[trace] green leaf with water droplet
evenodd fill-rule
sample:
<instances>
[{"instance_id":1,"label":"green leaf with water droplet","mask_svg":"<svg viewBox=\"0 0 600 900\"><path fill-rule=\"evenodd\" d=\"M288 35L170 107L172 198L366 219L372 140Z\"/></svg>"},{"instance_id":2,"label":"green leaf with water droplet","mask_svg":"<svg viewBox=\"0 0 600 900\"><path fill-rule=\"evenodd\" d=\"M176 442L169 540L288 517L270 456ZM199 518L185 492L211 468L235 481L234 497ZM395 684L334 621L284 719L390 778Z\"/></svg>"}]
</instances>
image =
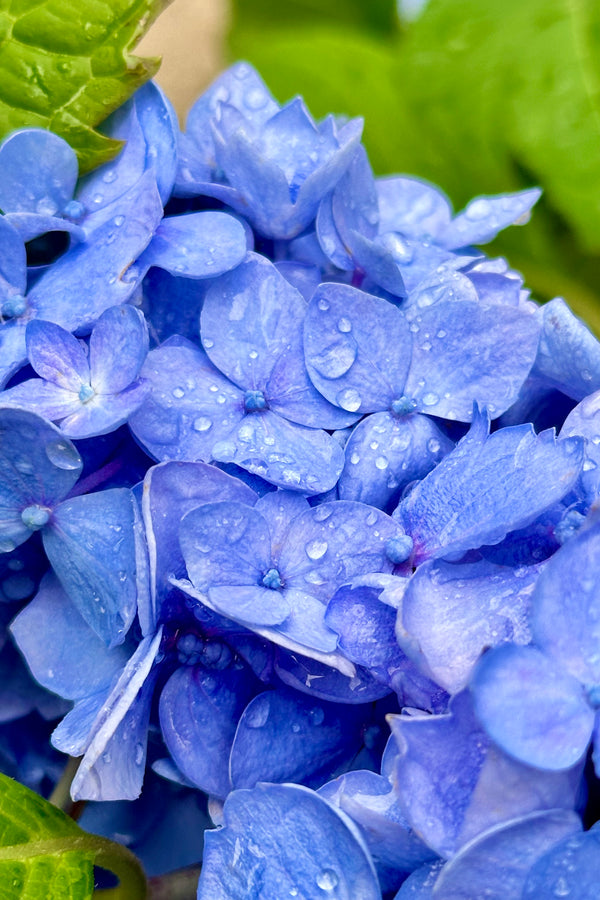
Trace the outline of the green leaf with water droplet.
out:
<instances>
[{"instance_id":1,"label":"green leaf with water droplet","mask_svg":"<svg viewBox=\"0 0 600 900\"><path fill-rule=\"evenodd\" d=\"M75 822L59 809L32 791L4 775L0 775L0 900L88 900L93 896L94 882L94 864L114 872L120 878L120 884L112 895L115 900L142 900L146 895L146 880L140 865L130 851L104 838L84 832Z\"/></svg>"},{"instance_id":2,"label":"green leaf with water droplet","mask_svg":"<svg viewBox=\"0 0 600 900\"><path fill-rule=\"evenodd\" d=\"M132 49L156 17L171 0L0 0L0 140L17 128L35 126L49 129L61 135L77 152L82 173L116 156L121 143L108 138L94 128L156 72L160 61L155 58L142 59L132 54Z\"/></svg>"}]
</instances>

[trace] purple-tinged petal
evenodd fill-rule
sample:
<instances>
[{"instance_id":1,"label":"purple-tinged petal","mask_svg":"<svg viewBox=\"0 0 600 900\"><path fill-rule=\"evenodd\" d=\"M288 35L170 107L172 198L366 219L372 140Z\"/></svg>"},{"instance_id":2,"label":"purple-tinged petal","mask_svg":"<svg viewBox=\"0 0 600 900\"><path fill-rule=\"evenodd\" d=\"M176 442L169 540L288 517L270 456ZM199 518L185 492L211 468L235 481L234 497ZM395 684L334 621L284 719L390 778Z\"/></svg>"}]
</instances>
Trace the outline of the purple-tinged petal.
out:
<instances>
[{"instance_id":1,"label":"purple-tinged petal","mask_svg":"<svg viewBox=\"0 0 600 900\"><path fill-rule=\"evenodd\" d=\"M370 708L327 703L284 688L260 694L251 701L240 718L232 748L230 764L231 780L234 788L253 788L260 782L282 783L287 782L302 783L309 787L319 786L341 768L349 764L362 745L362 726Z\"/></svg>"},{"instance_id":2,"label":"purple-tinged petal","mask_svg":"<svg viewBox=\"0 0 600 900\"><path fill-rule=\"evenodd\" d=\"M540 376L550 385L578 401L600 388L600 343L581 320L576 317L561 298L556 298L543 306L538 313L542 325L539 348L532 374Z\"/></svg>"},{"instance_id":3,"label":"purple-tinged petal","mask_svg":"<svg viewBox=\"0 0 600 900\"><path fill-rule=\"evenodd\" d=\"M4 213L15 212L30 212L45 215L54 215L62 212L68 201L72 198L78 174L78 165L75 153L65 140L49 131L39 128L28 128L15 132L5 140L0 148L0 207Z\"/></svg>"},{"instance_id":4,"label":"purple-tinged petal","mask_svg":"<svg viewBox=\"0 0 600 900\"><path fill-rule=\"evenodd\" d=\"M162 208L152 173L148 171L111 209L111 218L100 226L87 241L71 249L56 261L40 278L29 293L28 299L38 317L60 324L70 332L91 326L108 307L117 305L127 300L135 288L135 279L127 271L148 244L162 216ZM100 285L101 289L90 291L89 284Z\"/></svg>"},{"instance_id":5,"label":"purple-tinged petal","mask_svg":"<svg viewBox=\"0 0 600 900\"><path fill-rule=\"evenodd\" d=\"M588 505L592 505L600 493L600 390L584 398L575 408L568 414L560 431L560 438L579 436L584 437L584 455L583 470L581 474L581 482Z\"/></svg>"},{"instance_id":6,"label":"purple-tinged petal","mask_svg":"<svg viewBox=\"0 0 600 900\"><path fill-rule=\"evenodd\" d=\"M476 715L494 741L507 753L527 764L541 769L553 771L569 768L580 760L590 741L594 723L594 714L580 683L566 672L558 670L554 662L535 648L504 644L487 652L475 667L471 679L471 687Z\"/></svg>"},{"instance_id":7,"label":"purple-tinged petal","mask_svg":"<svg viewBox=\"0 0 600 900\"><path fill-rule=\"evenodd\" d=\"M416 870L404 881L397 894L395 895L394 900L434 900L433 890L439 874L444 864L444 860L437 860L433 862L422 866Z\"/></svg>"},{"instance_id":8,"label":"purple-tinged petal","mask_svg":"<svg viewBox=\"0 0 600 900\"><path fill-rule=\"evenodd\" d=\"M54 575L47 575L42 581L38 594L19 614L11 625L11 632L36 680L50 690L70 699L80 699L100 692L108 686L127 661L128 651L122 646L110 650L94 633L80 615Z\"/></svg>"},{"instance_id":9,"label":"purple-tinged petal","mask_svg":"<svg viewBox=\"0 0 600 900\"><path fill-rule=\"evenodd\" d=\"M234 791L225 802L223 828L205 833L205 852L198 890L198 900L246 900L253 896L280 898L297 895L307 900L319 900L325 895L341 900L381 900L381 893L371 859L358 830L344 813L337 811L310 789L297 785L263 785L253 789Z\"/></svg>"},{"instance_id":10,"label":"purple-tinged petal","mask_svg":"<svg viewBox=\"0 0 600 900\"><path fill-rule=\"evenodd\" d=\"M600 684L600 598L598 588L600 557L600 522L592 521L559 549L548 562L538 581L532 598L531 627L534 643L559 666L583 684Z\"/></svg>"},{"instance_id":11,"label":"purple-tinged petal","mask_svg":"<svg viewBox=\"0 0 600 900\"><path fill-rule=\"evenodd\" d=\"M228 501L207 503L187 513L182 520L179 533L181 548L189 576L196 589L206 592L211 587L256 586L261 584L263 576L272 566L269 529L266 520L253 508L244 504Z\"/></svg>"},{"instance_id":12,"label":"purple-tinged petal","mask_svg":"<svg viewBox=\"0 0 600 900\"><path fill-rule=\"evenodd\" d=\"M404 384L410 363L412 342L408 325L402 314L387 301L374 297L349 286L328 283L317 289L309 306L304 325L304 342L307 368L311 379L319 391L332 403L349 412L367 413L382 410L404 395Z\"/></svg>"},{"instance_id":13,"label":"purple-tinged petal","mask_svg":"<svg viewBox=\"0 0 600 900\"><path fill-rule=\"evenodd\" d=\"M308 592L325 604L329 601L336 589L356 576L377 572L392 572L393 565L386 553L389 541L401 535L402 531L396 521L379 510L357 502L347 501L333 501L320 504L294 519L289 529L287 541L279 560L279 567L286 585Z\"/></svg>"},{"instance_id":14,"label":"purple-tinged petal","mask_svg":"<svg viewBox=\"0 0 600 900\"><path fill-rule=\"evenodd\" d=\"M9 552L29 538L36 527L41 527L45 511L49 515L53 507L69 493L79 477L83 464L80 456L73 444L65 438L57 428L35 414L22 410L6 408L0 410L0 552ZM39 507L42 515L39 525L29 516L29 525L22 517L22 511L34 506Z\"/></svg>"},{"instance_id":15,"label":"purple-tinged petal","mask_svg":"<svg viewBox=\"0 0 600 900\"><path fill-rule=\"evenodd\" d=\"M420 414L396 416L388 412L379 412L371 415L359 422L353 430L345 447L345 466L340 478L338 487L340 499L360 501L384 509L398 499L403 488L411 482L422 478L437 465L440 461L454 446L453 442L441 431L432 419Z\"/></svg>"},{"instance_id":16,"label":"purple-tinged petal","mask_svg":"<svg viewBox=\"0 0 600 900\"><path fill-rule=\"evenodd\" d=\"M216 501L231 500L251 506L256 500L256 494L239 480L205 463L167 462L150 468L144 479L144 489L141 503L149 554L151 602L153 608L146 610L138 609L143 634L154 631L159 618L162 601L171 587L168 581L169 576L181 577L185 575L185 563L181 553L179 541L179 524L186 513L204 504Z\"/></svg>"},{"instance_id":17,"label":"purple-tinged petal","mask_svg":"<svg viewBox=\"0 0 600 900\"><path fill-rule=\"evenodd\" d=\"M114 431L122 425L126 423L129 418L142 404L149 394L151 388L144 380L130 385L119 394L112 394L96 395L84 404L79 403L78 409L63 418L60 422L60 427L64 434L77 439L82 439L106 434Z\"/></svg>"},{"instance_id":18,"label":"purple-tinged petal","mask_svg":"<svg viewBox=\"0 0 600 900\"><path fill-rule=\"evenodd\" d=\"M470 696L466 692L455 696L450 702L450 712L440 716L421 716L392 715L389 720L400 750L392 780L400 804L410 824L426 843L442 856L452 858L463 845L491 827L537 810L561 808L572 809L577 801L583 767L563 772L545 772L525 766L506 755L491 743L474 716Z\"/></svg>"},{"instance_id":19,"label":"purple-tinged petal","mask_svg":"<svg viewBox=\"0 0 600 900\"><path fill-rule=\"evenodd\" d=\"M536 900L547 897L568 897L572 900L593 900L598 890L598 873L600 869L600 828L597 822L588 832L572 835L554 846L544 855L536 861L530 870L523 889L522 900Z\"/></svg>"},{"instance_id":20,"label":"purple-tinged petal","mask_svg":"<svg viewBox=\"0 0 600 900\"><path fill-rule=\"evenodd\" d=\"M341 654L321 655L319 659L302 654L301 650L289 650L279 649L276 654L275 671L284 684L310 696L337 703L350 704L362 704L378 700L390 693L389 688L371 675L367 669L356 667Z\"/></svg>"},{"instance_id":21,"label":"purple-tinged petal","mask_svg":"<svg viewBox=\"0 0 600 900\"><path fill-rule=\"evenodd\" d=\"M162 268L176 276L199 279L216 277L234 268L243 260L247 250L246 232L241 222L233 216L220 211L204 211L163 218L149 245L137 263L143 268L154 266Z\"/></svg>"},{"instance_id":22,"label":"purple-tinged petal","mask_svg":"<svg viewBox=\"0 0 600 900\"><path fill-rule=\"evenodd\" d=\"M536 435L531 427L526 425L504 428L487 437L486 416L477 415L468 433L458 444L410 493L399 505L397 514L415 544L414 565L430 558L443 557L501 541L509 532L524 527L561 499L575 483L582 465L582 443L576 437L556 441L553 430Z\"/></svg>"},{"instance_id":23,"label":"purple-tinged petal","mask_svg":"<svg viewBox=\"0 0 600 900\"><path fill-rule=\"evenodd\" d=\"M389 780L368 770L350 771L319 789L318 793L332 805L346 813L361 830L375 864L382 889L387 892L398 888L407 875L426 861L434 859L435 855L410 828L401 810Z\"/></svg>"},{"instance_id":24,"label":"purple-tinged petal","mask_svg":"<svg viewBox=\"0 0 600 900\"><path fill-rule=\"evenodd\" d=\"M292 521L299 515L308 511L309 507L308 501L298 493L282 490L276 490L268 493L259 498L255 507L268 523L273 558L277 560L284 544Z\"/></svg>"},{"instance_id":25,"label":"purple-tinged petal","mask_svg":"<svg viewBox=\"0 0 600 900\"><path fill-rule=\"evenodd\" d=\"M13 388L0 393L0 406L24 409L50 420L56 422L81 409L81 403L78 394L36 377L20 383Z\"/></svg>"},{"instance_id":26,"label":"purple-tinged petal","mask_svg":"<svg viewBox=\"0 0 600 900\"><path fill-rule=\"evenodd\" d=\"M26 338L26 322L20 319L13 319L0 327L0 387L4 387L9 380L27 361Z\"/></svg>"},{"instance_id":27,"label":"purple-tinged petal","mask_svg":"<svg viewBox=\"0 0 600 900\"><path fill-rule=\"evenodd\" d=\"M282 260L284 261L274 263L277 269L293 287L301 293L307 303L322 280L320 270L315 266L304 263L291 260Z\"/></svg>"},{"instance_id":28,"label":"purple-tinged petal","mask_svg":"<svg viewBox=\"0 0 600 900\"><path fill-rule=\"evenodd\" d=\"M146 739L153 685L149 677L154 661L159 649L162 635L160 630L154 638L150 636L143 639L125 667L118 681L98 713L88 738L85 753L72 783L71 795L74 800L94 800L135 799L141 791L146 757Z\"/></svg>"},{"instance_id":29,"label":"purple-tinged petal","mask_svg":"<svg viewBox=\"0 0 600 900\"><path fill-rule=\"evenodd\" d=\"M452 213L449 201L439 188L425 181L419 179L399 176L377 178L376 183L379 205L380 232L399 232L414 239L435 238L446 230L451 220Z\"/></svg>"},{"instance_id":30,"label":"purple-tinged petal","mask_svg":"<svg viewBox=\"0 0 600 900\"><path fill-rule=\"evenodd\" d=\"M328 259L339 269L346 271L351 271L356 267L350 252L343 242L337 228L333 213L332 194L328 194L322 200L316 217L315 226L316 235L321 249Z\"/></svg>"},{"instance_id":31,"label":"purple-tinged petal","mask_svg":"<svg viewBox=\"0 0 600 900\"><path fill-rule=\"evenodd\" d=\"M285 621L290 614L290 604L287 597L279 591L256 585L219 585L209 587L207 592L212 608L224 616L238 623L251 628L257 626L264 627L279 625ZM335 647L334 641L334 646L324 648L332 651Z\"/></svg>"},{"instance_id":32,"label":"purple-tinged petal","mask_svg":"<svg viewBox=\"0 0 600 900\"><path fill-rule=\"evenodd\" d=\"M325 607L313 594L309 586L305 591L290 586L282 592L289 609L289 615L281 622L279 630L280 634L293 640L296 645L301 645L310 656L310 651L316 650L322 653L331 653L336 650L337 642L337 635L325 624Z\"/></svg>"},{"instance_id":33,"label":"purple-tinged petal","mask_svg":"<svg viewBox=\"0 0 600 900\"><path fill-rule=\"evenodd\" d=\"M204 352L186 339L174 336L158 348L150 352L141 371L141 376L151 384L152 392L142 406L131 418L129 423L134 436L149 454L159 460L179 459L210 461L213 445L227 439L236 425L244 420L243 393L214 367Z\"/></svg>"},{"instance_id":34,"label":"purple-tinged petal","mask_svg":"<svg viewBox=\"0 0 600 900\"><path fill-rule=\"evenodd\" d=\"M463 212L457 215L448 227L437 239L445 248L454 249L489 242L503 229L528 215L531 209L541 195L541 189L534 188L511 194L476 198L469 203Z\"/></svg>"},{"instance_id":35,"label":"purple-tinged petal","mask_svg":"<svg viewBox=\"0 0 600 900\"><path fill-rule=\"evenodd\" d=\"M136 580L136 556L134 526L135 516L133 495L127 488L116 488L72 498L58 506L43 533L44 548L62 585L84 619L107 646L112 647L122 643L135 615L137 591Z\"/></svg>"},{"instance_id":36,"label":"purple-tinged petal","mask_svg":"<svg viewBox=\"0 0 600 900\"><path fill-rule=\"evenodd\" d=\"M494 418L501 414L515 401L535 359L539 334L539 323L536 317L520 309L496 305L485 307L478 303L464 302L439 303L415 317L411 325L413 348L410 370L406 378L405 395L416 400L419 411L444 418L470 421L474 402L485 405Z\"/></svg>"},{"instance_id":37,"label":"purple-tinged petal","mask_svg":"<svg viewBox=\"0 0 600 900\"><path fill-rule=\"evenodd\" d=\"M28 324L26 333L27 349L30 364L40 377L64 389L77 394L83 384L89 384L90 372L87 356L80 341L67 331L51 322L33 320Z\"/></svg>"},{"instance_id":38,"label":"purple-tinged petal","mask_svg":"<svg viewBox=\"0 0 600 900\"><path fill-rule=\"evenodd\" d=\"M23 213L10 213L5 216L6 221L17 231L21 239L26 242L49 232L65 232L69 234L77 241L85 241L86 235L84 228L62 217L21 212Z\"/></svg>"},{"instance_id":39,"label":"purple-tinged petal","mask_svg":"<svg viewBox=\"0 0 600 900\"><path fill-rule=\"evenodd\" d=\"M551 810L527 815L495 827L484 833L468 844L442 869L435 886L433 897L445 900L472 900L476 897L485 897L489 900L522 900L524 887L529 871L534 863L557 844L570 836L576 836L581 829L581 823L576 813L563 810Z\"/></svg>"},{"instance_id":40,"label":"purple-tinged petal","mask_svg":"<svg viewBox=\"0 0 600 900\"><path fill-rule=\"evenodd\" d=\"M92 726L106 699L106 689L96 694L86 697L76 702L72 709L61 721L53 732L51 738L52 746L64 753L74 757L82 756L85 751Z\"/></svg>"},{"instance_id":41,"label":"purple-tinged petal","mask_svg":"<svg viewBox=\"0 0 600 900\"><path fill-rule=\"evenodd\" d=\"M513 569L484 561L460 565L439 561L426 563L419 567L409 582L402 604L402 620L404 627L418 643L417 665L421 654L425 657L428 668L437 682L452 695L466 687L472 667L485 648L509 641L521 645L529 643L531 638L528 621L531 598L540 571L539 567ZM412 656L408 646L407 654Z\"/></svg>"},{"instance_id":42,"label":"purple-tinged petal","mask_svg":"<svg viewBox=\"0 0 600 900\"><path fill-rule=\"evenodd\" d=\"M269 409L247 414L235 430L231 431L227 438L212 444L212 457L217 461L236 464L280 487L312 494L324 493L335 486L344 465L344 453L339 443L325 431L296 425Z\"/></svg>"},{"instance_id":43,"label":"purple-tinged petal","mask_svg":"<svg viewBox=\"0 0 600 900\"><path fill-rule=\"evenodd\" d=\"M207 292L201 315L201 336L204 348L215 366L242 389L264 390L277 360L297 343L306 310L305 300L266 258L249 253L244 262L232 272L220 278Z\"/></svg>"},{"instance_id":44,"label":"purple-tinged petal","mask_svg":"<svg viewBox=\"0 0 600 900\"><path fill-rule=\"evenodd\" d=\"M7 221L5 216L0 216L0 279L6 282L2 294L8 291L24 295L26 290L27 273L26 250L23 239L15 228Z\"/></svg>"},{"instance_id":45,"label":"purple-tinged petal","mask_svg":"<svg viewBox=\"0 0 600 900\"><path fill-rule=\"evenodd\" d=\"M92 331L89 349L89 365L92 387L97 394L116 394L128 387L138 376L148 351L148 330L143 314L133 306L127 304L109 308L101 315Z\"/></svg>"},{"instance_id":46,"label":"purple-tinged petal","mask_svg":"<svg viewBox=\"0 0 600 900\"><path fill-rule=\"evenodd\" d=\"M210 795L224 799L233 787L229 773L229 756L239 719L246 705L252 697L254 684L249 678L248 670L241 666L214 671L198 666L177 668L161 692L159 710L162 733L167 747L179 769L189 781Z\"/></svg>"}]
</instances>

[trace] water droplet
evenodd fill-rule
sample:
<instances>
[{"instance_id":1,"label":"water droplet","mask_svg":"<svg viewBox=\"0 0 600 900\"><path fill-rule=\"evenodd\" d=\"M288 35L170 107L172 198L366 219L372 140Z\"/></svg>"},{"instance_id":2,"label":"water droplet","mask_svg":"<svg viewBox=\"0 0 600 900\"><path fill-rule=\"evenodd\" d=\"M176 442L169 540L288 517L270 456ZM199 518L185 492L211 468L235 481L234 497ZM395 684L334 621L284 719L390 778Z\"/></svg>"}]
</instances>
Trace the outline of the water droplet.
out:
<instances>
[{"instance_id":1,"label":"water droplet","mask_svg":"<svg viewBox=\"0 0 600 900\"><path fill-rule=\"evenodd\" d=\"M329 310L330 306L329 302L327 301L323 298L321 298L318 302L318 307L321 311L325 311Z\"/></svg>"},{"instance_id":2,"label":"water droplet","mask_svg":"<svg viewBox=\"0 0 600 900\"><path fill-rule=\"evenodd\" d=\"M384 456L378 456L375 461L375 465L379 470L383 470L387 468L389 464L388 459Z\"/></svg>"},{"instance_id":3,"label":"water droplet","mask_svg":"<svg viewBox=\"0 0 600 900\"><path fill-rule=\"evenodd\" d=\"M439 452L440 448L440 444L438 440L434 438L430 438L427 443L427 448L430 453L435 454Z\"/></svg>"},{"instance_id":4,"label":"water droplet","mask_svg":"<svg viewBox=\"0 0 600 900\"><path fill-rule=\"evenodd\" d=\"M212 420L207 417L203 416L199 416L194 420L193 425L193 429L198 432L204 432L209 430L212 426Z\"/></svg>"},{"instance_id":5,"label":"water droplet","mask_svg":"<svg viewBox=\"0 0 600 900\"><path fill-rule=\"evenodd\" d=\"M349 333L352 329L352 325L349 319L343 316L338 322L337 326L339 331L343 333Z\"/></svg>"},{"instance_id":6,"label":"water droplet","mask_svg":"<svg viewBox=\"0 0 600 900\"><path fill-rule=\"evenodd\" d=\"M305 551L307 555L311 560L315 561L322 558L325 554L327 552L328 546L327 542L315 539L306 544Z\"/></svg>"},{"instance_id":7,"label":"water droplet","mask_svg":"<svg viewBox=\"0 0 600 900\"><path fill-rule=\"evenodd\" d=\"M422 351L427 351L431 350L432 346L432 345L429 341L425 341L421 346Z\"/></svg>"},{"instance_id":8,"label":"water droplet","mask_svg":"<svg viewBox=\"0 0 600 900\"><path fill-rule=\"evenodd\" d=\"M296 734L300 732L300 725L296 723L293 723L291 727L292 732Z\"/></svg>"},{"instance_id":9,"label":"water droplet","mask_svg":"<svg viewBox=\"0 0 600 900\"><path fill-rule=\"evenodd\" d=\"M172 394L176 399L180 399L184 397L185 396L185 392L181 387L177 387L172 390Z\"/></svg>"},{"instance_id":10,"label":"water droplet","mask_svg":"<svg viewBox=\"0 0 600 900\"><path fill-rule=\"evenodd\" d=\"M313 514L315 521L322 522L326 520L331 516L332 512L331 507L323 505L315 508Z\"/></svg>"},{"instance_id":11,"label":"water droplet","mask_svg":"<svg viewBox=\"0 0 600 900\"><path fill-rule=\"evenodd\" d=\"M317 876L316 881L318 887L325 891L333 891L339 883L339 878L336 872L332 869L325 869Z\"/></svg>"},{"instance_id":12,"label":"water droplet","mask_svg":"<svg viewBox=\"0 0 600 900\"><path fill-rule=\"evenodd\" d=\"M69 442L58 440L47 444L45 448L46 454L51 463L61 469L71 471L81 468L82 462L78 452L73 445Z\"/></svg>"},{"instance_id":13,"label":"water droplet","mask_svg":"<svg viewBox=\"0 0 600 900\"><path fill-rule=\"evenodd\" d=\"M114 219L113 222L116 227L120 227L124 224L125 220L125 216L121 215L117 215Z\"/></svg>"},{"instance_id":14,"label":"water droplet","mask_svg":"<svg viewBox=\"0 0 600 900\"><path fill-rule=\"evenodd\" d=\"M245 723L248 727L257 729L263 727L266 723L268 719L270 711L270 701L268 697L263 695L254 700L247 709L244 718Z\"/></svg>"},{"instance_id":15,"label":"water droplet","mask_svg":"<svg viewBox=\"0 0 600 900\"><path fill-rule=\"evenodd\" d=\"M325 716L324 710L320 707L315 707L310 710L309 715L312 725L317 726L323 723Z\"/></svg>"},{"instance_id":16,"label":"water droplet","mask_svg":"<svg viewBox=\"0 0 600 900\"><path fill-rule=\"evenodd\" d=\"M378 517L376 512L373 510L367 514L366 520L365 520L367 525L370 526L374 525L377 521Z\"/></svg>"},{"instance_id":17,"label":"water droplet","mask_svg":"<svg viewBox=\"0 0 600 900\"><path fill-rule=\"evenodd\" d=\"M477 198L470 203L466 208L464 213L466 218L472 221L479 221L483 219L492 212L492 207L489 201L484 198Z\"/></svg>"},{"instance_id":18,"label":"water droplet","mask_svg":"<svg viewBox=\"0 0 600 900\"><path fill-rule=\"evenodd\" d=\"M213 340L209 338L203 338L202 342L205 349L209 349L213 348L214 344Z\"/></svg>"},{"instance_id":19,"label":"water droplet","mask_svg":"<svg viewBox=\"0 0 600 900\"><path fill-rule=\"evenodd\" d=\"M258 353L256 350L250 350L248 355L250 359L257 359L259 354Z\"/></svg>"},{"instance_id":20,"label":"water droplet","mask_svg":"<svg viewBox=\"0 0 600 900\"><path fill-rule=\"evenodd\" d=\"M362 400L358 391L352 388L348 388L338 393L336 399L340 406L344 409L350 412L355 412L360 408Z\"/></svg>"},{"instance_id":21,"label":"water droplet","mask_svg":"<svg viewBox=\"0 0 600 900\"><path fill-rule=\"evenodd\" d=\"M140 767L144 761L145 753L144 747L142 743L138 742L135 747L135 764Z\"/></svg>"},{"instance_id":22,"label":"water droplet","mask_svg":"<svg viewBox=\"0 0 600 900\"><path fill-rule=\"evenodd\" d=\"M439 402L439 396L432 392L428 392L422 396L422 401L423 405L428 406L433 406Z\"/></svg>"},{"instance_id":23,"label":"water droplet","mask_svg":"<svg viewBox=\"0 0 600 900\"><path fill-rule=\"evenodd\" d=\"M258 110L262 108L266 105L268 98L266 92L258 88L248 91L244 98L246 107L252 110Z\"/></svg>"},{"instance_id":24,"label":"water droplet","mask_svg":"<svg viewBox=\"0 0 600 900\"><path fill-rule=\"evenodd\" d=\"M15 460L14 465L15 469L21 474L25 475L29 475L33 474L34 468L32 463L30 460L23 458Z\"/></svg>"},{"instance_id":25,"label":"water droplet","mask_svg":"<svg viewBox=\"0 0 600 900\"><path fill-rule=\"evenodd\" d=\"M114 182L117 178L117 174L114 169L109 169L103 174L102 179L103 182L109 184Z\"/></svg>"},{"instance_id":26,"label":"water droplet","mask_svg":"<svg viewBox=\"0 0 600 900\"><path fill-rule=\"evenodd\" d=\"M351 455L350 460L351 464L355 464L354 465L358 464L360 460L360 456L357 452L353 452Z\"/></svg>"}]
</instances>

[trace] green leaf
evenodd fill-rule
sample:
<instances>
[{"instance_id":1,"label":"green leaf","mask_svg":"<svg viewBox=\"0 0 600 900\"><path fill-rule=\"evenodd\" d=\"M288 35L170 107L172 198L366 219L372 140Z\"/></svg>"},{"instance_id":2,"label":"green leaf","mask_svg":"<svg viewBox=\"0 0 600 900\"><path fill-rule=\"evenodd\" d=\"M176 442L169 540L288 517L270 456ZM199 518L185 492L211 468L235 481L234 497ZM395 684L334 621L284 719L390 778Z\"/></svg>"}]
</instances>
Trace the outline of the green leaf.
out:
<instances>
[{"instance_id":1,"label":"green leaf","mask_svg":"<svg viewBox=\"0 0 600 900\"><path fill-rule=\"evenodd\" d=\"M0 0L0 140L17 128L36 126L50 129L65 138L77 152L81 171L86 171L112 158L122 145L94 129L158 70L160 60L138 58L130 52L151 23L171 0Z\"/></svg>"},{"instance_id":2,"label":"green leaf","mask_svg":"<svg viewBox=\"0 0 600 900\"><path fill-rule=\"evenodd\" d=\"M301 92L317 117L332 112L365 116L364 140L376 173L402 172L428 178L448 192L457 210L475 195L512 191L538 183L545 191L528 227L507 229L488 249L491 254L506 255L512 265L522 270L537 299L563 294L600 334L600 4L595 0L431 0L420 18L403 34L392 33L384 39L366 35L345 18L334 27L315 18L292 30L281 24L255 29L242 18L232 31L231 44L234 54L252 61L281 102Z\"/></svg>"},{"instance_id":3,"label":"green leaf","mask_svg":"<svg viewBox=\"0 0 600 900\"><path fill-rule=\"evenodd\" d=\"M41 797L10 778L0 774L0 900L88 900L93 896L94 882L94 864L110 870L120 877L121 885L110 894L116 900L142 900L146 895L146 880L140 865L134 856L123 847L105 839L85 832L63 812Z\"/></svg>"},{"instance_id":4,"label":"green leaf","mask_svg":"<svg viewBox=\"0 0 600 900\"><path fill-rule=\"evenodd\" d=\"M298 26L315 23L354 28L387 34L398 25L395 0L315 0L289 0L284 4L276 0L238 0L236 7L236 24L243 29L247 27L260 31L265 27L294 29Z\"/></svg>"}]
</instances>

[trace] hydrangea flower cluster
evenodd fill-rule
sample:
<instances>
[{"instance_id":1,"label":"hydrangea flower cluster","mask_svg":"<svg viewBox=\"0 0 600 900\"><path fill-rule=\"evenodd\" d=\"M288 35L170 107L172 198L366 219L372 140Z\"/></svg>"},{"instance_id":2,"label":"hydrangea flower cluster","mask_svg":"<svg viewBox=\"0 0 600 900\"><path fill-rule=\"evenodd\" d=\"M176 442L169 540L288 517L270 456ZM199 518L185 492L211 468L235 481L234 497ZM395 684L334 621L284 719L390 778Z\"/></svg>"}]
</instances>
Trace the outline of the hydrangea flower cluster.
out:
<instances>
[{"instance_id":1,"label":"hydrangea flower cluster","mask_svg":"<svg viewBox=\"0 0 600 900\"><path fill-rule=\"evenodd\" d=\"M88 826L123 835L165 869L192 860L206 829L198 900L359 898L363 900L595 897L600 889L600 847L596 805L600 751L600 344L559 297L543 306L531 299L518 273L477 249L508 225L524 223L540 191L476 198L458 215L438 188L413 177L374 178L361 142L361 121L313 121L300 98L280 107L251 67L241 62L223 74L194 105L183 135L161 90L149 83L106 123L107 133L127 142L116 161L79 180L74 153L62 139L38 128L16 132L0 148L0 665L2 672L0 766L37 787L56 778L58 751L81 758L71 796L88 801ZM156 805L164 810L161 854L151 849Z\"/></svg>"}]
</instances>

